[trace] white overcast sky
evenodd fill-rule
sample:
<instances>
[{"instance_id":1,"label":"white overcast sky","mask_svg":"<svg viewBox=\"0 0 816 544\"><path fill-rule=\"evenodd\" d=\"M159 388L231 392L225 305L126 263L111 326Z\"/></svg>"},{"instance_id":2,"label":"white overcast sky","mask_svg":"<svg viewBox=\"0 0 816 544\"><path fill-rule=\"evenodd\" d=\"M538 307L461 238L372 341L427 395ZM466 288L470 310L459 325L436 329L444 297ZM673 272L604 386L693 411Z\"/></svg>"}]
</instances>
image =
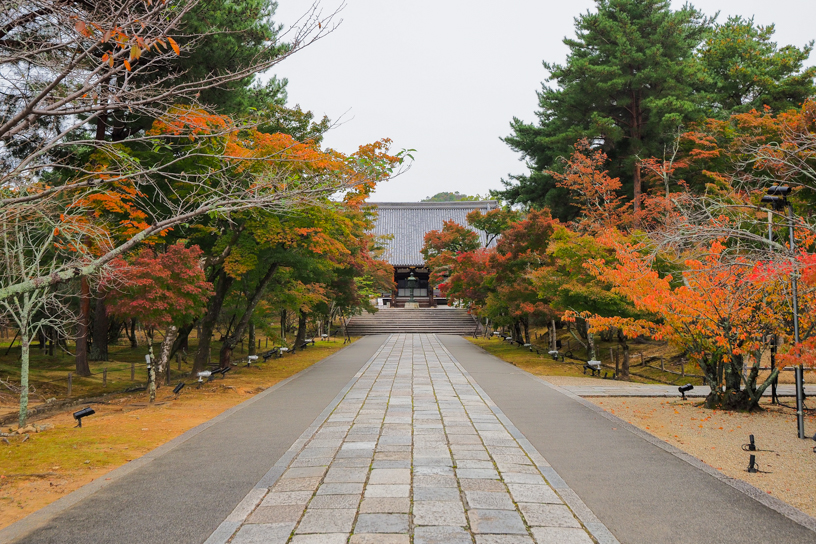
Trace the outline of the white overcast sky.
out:
<instances>
[{"instance_id":1,"label":"white overcast sky","mask_svg":"<svg viewBox=\"0 0 816 544\"><path fill-rule=\"evenodd\" d=\"M476 0L320 0L325 15L344 3L339 27L332 34L274 67L274 74L288 78L289 103L336 120L342 118L345 122L327 134L324 145L346 152L354 152L358 145L386 137L393 139L394 150L415 148L415 161L409 172L378 187L372 201L416 201L444 190L485 195L488 190L501 188L501 179L526 170L522 161L498 138L510 134L509 123L514 116L533 122L537 103L535 92L547 75L541 61L564 62L567 51L561 39L574 35L574 17L594 6L593 0L504 0L500 2ZM698 0L691 3L708 15L720 12L720 22L730 15L753 16L759 24L776 23L776 42L800 47L816 37L816 0ZM280 0L275 20L286 26L293 24L311 6L311 0ZM676 9L684 2L671 0Z\"/></svg>"}]
</instances>

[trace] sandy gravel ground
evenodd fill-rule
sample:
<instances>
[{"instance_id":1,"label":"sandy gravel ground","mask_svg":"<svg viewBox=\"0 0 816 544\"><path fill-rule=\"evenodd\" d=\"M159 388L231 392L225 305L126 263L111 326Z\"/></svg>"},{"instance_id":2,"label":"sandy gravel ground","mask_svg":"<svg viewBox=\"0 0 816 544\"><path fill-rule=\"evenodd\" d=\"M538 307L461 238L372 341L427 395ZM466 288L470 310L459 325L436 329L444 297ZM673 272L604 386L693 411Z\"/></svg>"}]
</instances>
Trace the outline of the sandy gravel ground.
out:
<instances>
[{"instance_id":1,"label":"sandy gravel ground","mask_svg":"<svg viewBox=\"0 0 816 544\"><path fill-rule=\"evenodd\" d=\"M730 477L742 480L792 505L810 515L816 517L816 453L812 450L816 443L810 439L802 440L797 438L796 418L793 410L765 404L765 411L749 414L704 409L699 400L688 400L657 398L596 398L586 398L622 419L696 457ZM742 450L742 445L748 442L748 435L754 433L758 450L772 450L755 452L761 473L747 473L749 453ZM805 418L805 432L812 437L816 431L816 413L810 412ZM794 402L791 398L782 402Z\"/></svg>"}]
</instances>

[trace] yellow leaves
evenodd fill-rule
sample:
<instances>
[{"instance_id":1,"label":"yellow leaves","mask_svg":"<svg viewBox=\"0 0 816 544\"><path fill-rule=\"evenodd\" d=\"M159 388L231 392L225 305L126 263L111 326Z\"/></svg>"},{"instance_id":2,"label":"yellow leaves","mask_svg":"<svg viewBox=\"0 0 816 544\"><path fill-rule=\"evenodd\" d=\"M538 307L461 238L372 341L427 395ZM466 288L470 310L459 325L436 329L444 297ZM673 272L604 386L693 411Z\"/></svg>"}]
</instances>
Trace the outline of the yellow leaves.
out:
<instances>
[{"instance_id":1,"label":"yellow leaves","mask_svg":"<svg viewBox=\"0 0 816 544\"><path fill-rule=\"evenodd\" d=\"M137 44L133 44L132 46L131 44L130 55L130 60L135 60L140 58L142 50L141 49Z\"/></svg>"}]
</instances>

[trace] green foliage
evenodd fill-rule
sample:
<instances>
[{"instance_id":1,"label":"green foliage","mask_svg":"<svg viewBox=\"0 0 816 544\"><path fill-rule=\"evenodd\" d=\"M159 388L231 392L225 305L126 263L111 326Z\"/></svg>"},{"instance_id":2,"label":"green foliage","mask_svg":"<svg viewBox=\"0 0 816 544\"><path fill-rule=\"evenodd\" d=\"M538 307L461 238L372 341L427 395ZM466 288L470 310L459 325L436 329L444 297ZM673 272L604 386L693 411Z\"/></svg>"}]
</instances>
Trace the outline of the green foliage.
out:
<instances>
[{"instance_id":1,"label":"green foliage","mask_svg":"<svg viewBox=\"0 0 816 544\"><path fill-rule=\"evenodd\" d=\"M792 45L780 48L772 40L775 30L774 25L758 26L753 20L730 16L724 24L716 24L698 53L698 57L703 73L707 79L705 89L709 93L710 107L713 115L727 118L730 114L745 112L755 109L762 110L765 105L777 112L799 107L807 98L815 94L814 82L816 67L803 68L803 64L808 58L813 49L813 40L800 49Z\"/></svg>"},{"instance_id":2,"label":"green foliage","mask_svg":"<svg viewBox=\"0 0 816 544\"><path fill-rule=\"evenodd\" d=\"M441 192L422 200L422 202L443 202L466 201L479 201L483 199L479 195L471 196L459 193L457 190L456 192Z\"/></svg>"},{"instance_id":3,"label":"green foliage","mask_svg":"<svg viewBox=\"0 0 816 544\"><path fill-rule=\"evenodd\" d=\"M703 81L695 64L689 61L705 34L709 21L689 5L673 12L669 0L596 0L596 12L589 12L576 18L576 37L563 40L570 50L565 65L544 63L555 86L544 85L539 93L538 124L527 124L516 118L511 124L513 133L503 140L513 149L521 153L530 166L530 174L511 177L500 196L510 202L549 207L557 219L573 219L577 211L570 206L566 189L558 188L552 177L542 171L559 169L557 158L570 155L570 148L578 139L587 138L610 156L610 176L621 178L625 192L632 193L635 158L662 154L663 147L678 127L701 116L697 89Z\"/></svg>"},{"instance_id":4,"label":"green foliage","mask_svg":"<svg viewBox=\"0 0 816 544\"><path fill-rule=\"evenodd\" d=\"M276 41L281 28L271 20L278 4L272 0L242 0L241 2L202 0L183 22L186 33L206 35L189 52L178 59L176 69L183 73L181 80L206 80L209 74L234 71L260 61L269 60L287 52L284 46L269 48ZM203 89L199 98L201 103L210 106L219 113L234 114L247 113L252 107L260 109L283 104L286 99L285 87L287 82L273 77L265 84L260 84L255 77L250 77L224 88ZM177 77L173 84L181 82Z\"/></svg>"},{"instance_id":5,"label":"green foliage","mask_svg":"<svg viewBox=\"0 0 816 544\"><path fill-rule=\"evenodd\" d=\"M628 300L612 292L612 286L599 279L588 270L585 265L594 262L602 262L609 267L616 262L614 252L608 246L601 244L596 237L575 233L562 226L557 226L553 234L547 252L552 258L551 265L539 268L532 273L531 280L540 297L549 299L551 306L560 313L570 310L580 314L586 312L604 316L632 316L636 311Z\"/></svg>"}]
</instances>

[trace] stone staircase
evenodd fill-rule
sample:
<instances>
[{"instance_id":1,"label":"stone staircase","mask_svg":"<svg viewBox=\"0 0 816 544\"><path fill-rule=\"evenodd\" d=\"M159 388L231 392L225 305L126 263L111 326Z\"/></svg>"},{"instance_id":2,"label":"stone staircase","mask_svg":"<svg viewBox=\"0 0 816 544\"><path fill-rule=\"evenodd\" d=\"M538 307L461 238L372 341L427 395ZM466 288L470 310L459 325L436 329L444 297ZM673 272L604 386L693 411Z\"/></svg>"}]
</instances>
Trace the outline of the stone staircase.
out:
<instances>
[{"instance_id":1,"label":"stone staircase","mask_svg":"<svg viewBox=\"0 0 816 544\"><path fill-rule=\"evenodd\" d=\"M352 317L348 324L348 331L350 335L355 336L396 333L431 333L461 335L472 335L478 324L465 309L441 308L400 309L387 308L379 310L376 314L366 314Z\"/></svg>"}]
</instances>

